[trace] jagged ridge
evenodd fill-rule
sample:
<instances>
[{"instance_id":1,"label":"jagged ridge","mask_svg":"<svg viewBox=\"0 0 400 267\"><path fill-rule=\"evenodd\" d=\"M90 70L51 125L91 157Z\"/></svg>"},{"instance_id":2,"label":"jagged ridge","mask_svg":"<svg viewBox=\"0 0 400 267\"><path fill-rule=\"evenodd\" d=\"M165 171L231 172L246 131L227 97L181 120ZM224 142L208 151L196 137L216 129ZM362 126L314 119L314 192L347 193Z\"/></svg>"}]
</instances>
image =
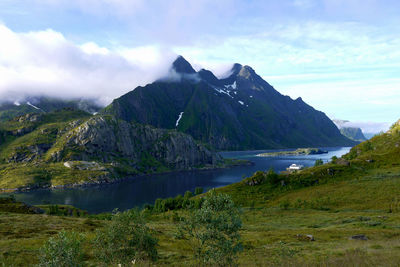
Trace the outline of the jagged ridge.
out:
<instances>
[{"instance_id":1,"label":"jagged ridge","mask_svg":"<svg viewBox=\"0 0 400 267\"><path fill-rule=\"evenodd\" d=\"M340 134L339 130L325 114L312 108L299 98L294 100L287 96L283 96L259 76L255 72L251 67L238 64L233 65L230 76L219 80L212 72L203 69L198 72L194 71L189 62L180 56L172 65L170 75L144 87L139 87L115 100L102 113L111 114L123 120L152 125L161 128L173 129L190 134L199 141L210 144L217 149L228 150L258 149L292 147L323 146L348 146L356 144Z\"/></svg>"}]
</instances>

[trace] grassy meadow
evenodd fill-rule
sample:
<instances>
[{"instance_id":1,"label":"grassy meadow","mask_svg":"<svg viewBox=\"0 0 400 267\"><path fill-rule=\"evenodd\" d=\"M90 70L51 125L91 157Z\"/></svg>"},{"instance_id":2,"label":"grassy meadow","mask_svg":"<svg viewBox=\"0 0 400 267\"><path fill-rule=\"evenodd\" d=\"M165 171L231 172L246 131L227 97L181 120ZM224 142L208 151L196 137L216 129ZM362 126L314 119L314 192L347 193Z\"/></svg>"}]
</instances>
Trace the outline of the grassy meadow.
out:
<instances>
[{"instance_id":1,"label":"grassy meadow","mask_svg":"<svg viewBox=\"0 0 400 267\"><path fill-rule=\"evenodd\" d=\"M400 169L398 157L400 151L397 145L400 135L394 128L390 134L383 134L355 147L345 156L330 163L306 169L297 173L276 175L269 172L260 172L238 183L217 189L217 191L229 194L241 210L242 228L240 232L244 250L239 255L238 262L240 266L400 266ZM0 263L4 266L28 266L36 264L38 260L38 250L47 239L63 229L75 231L87 236L84 244L85 262L88 266L96 266L100 263L93 256L92 240L95 230L107 224L109 215L87 215L82 212L64 213L65 215L33 214L19 203L0 204ZM158 247L159 259L155 262L141 262L138 266L194 266L192 246L187 240L177 239L177 227L180 216L189 212L183 208L164 212L144 210L151 231L159 240ZM355 240L350 237L362 234L365 240ZM311 241L306 235L312 235L315 240ZM40 208L50 210L45 205Z\"/></svg>"}]
</instances>

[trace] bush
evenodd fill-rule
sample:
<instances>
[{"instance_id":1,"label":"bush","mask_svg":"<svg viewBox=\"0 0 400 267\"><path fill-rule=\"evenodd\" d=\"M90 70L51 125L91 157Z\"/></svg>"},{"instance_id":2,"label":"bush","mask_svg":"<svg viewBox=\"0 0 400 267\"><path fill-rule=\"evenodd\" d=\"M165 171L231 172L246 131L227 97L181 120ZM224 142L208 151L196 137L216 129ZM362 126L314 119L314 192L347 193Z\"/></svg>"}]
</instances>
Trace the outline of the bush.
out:
<instances>
[{"instance_id":1,"label":"bush","mask_svg":"<svg viewBox=\"0 0 400 267\"><path fill-rule=\"evenodd\" d=\"M281 209L286 210L288 210L290 206L290 204L289 200L286 199L284 200L281 202L280 201L280 205L279 205Z\"/></svg>"},{"instance_id":2,"label":"bush","mask_svg":"<svg viewBox=\"0 0 400 267\"><path fill-rule=\"evenodd\" d=\"M204 193L202 192L204 191L202 187L196 187L195 190L194 194L197 195Z\"/></svg>"},{"instance_id":3,"label":"bush","mask_svg":"<svg viewBox=\"0 0 400 267\"><path fill-rule=\"evenodd\" d=\"M96 236L94 241L95 253L96 256L99 260L108 265L127 264L135 260L157 260L157 251L156 247L158 240L152 236L143 217L139 211L134 209L128 211L115 213L112 218L110 223L103 228L96 231Z\"/></svg>"},{"instance_id":4,"label":"bush","mask_svg":"<svg viewBox=\"0 0 400 267\"><path fill-rule=\"evenodd\" d=\"M229 196L225 194L217 194L213 189L204 199L201 209L193 210L190 215L182 220L177 237L186 238L194 250L194 256L199 265L224 266L232 266L236 265L237 255L242 249L241 240L239 233L242 224L239 214L239 210Z\"/></svg>"},{"instance_id":5,"label":"bush","mask_svg":"<svg viewBox=\"0 0 400 267\"><path fill-rule=\"evenodd\" d=\"M273 169L269 169L266 174L266 179L270 184L274 185L278 184L280 180L279 176Z\"/></svg>"},{"instance_id":6,"label":"bush","mask_svg":"<svg viewBox=\"0 0 400 267\"><path fill-rule=\"evenodd\" d=\"M193 193L190 191L186 191L184 195L185 200L186 199L190 199L189 198L193 197Z\"/></svg>"},{"instance_id":7,"label":"bush","mask_svg":"<svg viewBox=\"0 0 400 267\"><path fill-rule=\"evenodd\" d=\"M319 166L323 165L323 160L321 159L317 159L315 162L314 166Z\"/></svg>"},{"instance_id":8,"label":"bush","mask_svg":"<svg viewBox=\"0 0 400 267\"><path fill-rule=\"evenodd\" d=\"M74 232L70 232L62 231L55 237L50 238L40 250L39 258L39 262L38 266L55 267L76 267L83 266L83 255L82 251L81 246L82 237Z\"/></svg>"},{"instance_id":9,"label":"bush","mask_svg":"<svg viewBox=\"0 0 400 267\"><path fill-rule=\"evenodd\" d=\"M336 157L338 156L334 156L331 158L331 162L334 164L335 164L338 158Z\"/></svg>"}]
</instances>

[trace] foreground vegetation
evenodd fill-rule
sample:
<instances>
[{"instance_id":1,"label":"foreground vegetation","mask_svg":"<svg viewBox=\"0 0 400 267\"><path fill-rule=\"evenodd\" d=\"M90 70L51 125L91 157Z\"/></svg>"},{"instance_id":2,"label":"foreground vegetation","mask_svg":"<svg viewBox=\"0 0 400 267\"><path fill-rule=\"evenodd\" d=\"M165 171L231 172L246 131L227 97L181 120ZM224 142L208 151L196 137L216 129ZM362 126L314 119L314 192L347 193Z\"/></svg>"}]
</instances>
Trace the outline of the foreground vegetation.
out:
<instances>
[{"instance_id":1,"label":"foreground vegetation","mask_svg":"<svg viewBox=\"0 0 400 267\"><path fill-rule=\"evenodd\" d=\"M226 193L240 208L241 227L239 232L241 248L238 252L237 262L241 266L398 266L400 260L400 127L396 123L389 132L376 137L355 147L346 155L329 163L306 169L296 173L278 175L272 171L260 172L238 183L218 189L217 193ZM33 213L22 208L20 203L15 203L16 209L9 203L0 206L0 262L7 266L27 266L39 263L39 252L48 239L57 235L62 229L80 233L88 240L94 240L99 229L106 229L112 222L110 214L90 215L80 213L59 216ZM152 206L148 206L140 212L147 222L146 226L157 241L157 261L146 260L145 264L161 266L187 266L199 264L194 255L192 237L182 233L181 221L191 217L202 205L204 195L188 194L165 200L159 200ZM99 260L92 242L82 242L83 263L90 266L98 265Z\"/></svg>"}]
</instances>

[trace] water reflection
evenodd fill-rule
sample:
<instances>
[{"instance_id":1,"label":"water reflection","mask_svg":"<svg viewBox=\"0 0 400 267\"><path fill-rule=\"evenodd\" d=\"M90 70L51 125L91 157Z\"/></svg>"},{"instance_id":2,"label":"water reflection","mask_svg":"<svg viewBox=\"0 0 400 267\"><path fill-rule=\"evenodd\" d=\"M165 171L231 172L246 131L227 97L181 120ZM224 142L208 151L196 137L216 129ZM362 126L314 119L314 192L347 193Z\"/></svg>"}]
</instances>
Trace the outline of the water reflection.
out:
<instances>
[{"instance_id":1,"label":"water reflection","mask_svg":"<svg viewBox=\"0 0 400 267\"><path fill-rule=\"evenodd\" d=\"M350 148L342 147L338 148L322 148L330 153L319 155L267 157L256 157L256 154L268 151L259 151L221 152L225 158L241 158L253 161L256 164L252 166L243 166L226 169L172 173L130 178L118 183L107 185L70 189L48 190L41 190L25 193L17 194L17 199L21 200L30 204L42 204L46 203L57 204L69 204L86 210L93 213L111 211L115 208L123 210L142 205L146 203L154 203L154 199L175 196L183 193L188 190L193 191L197 187L202 187L207 190L211 188L223 186L240 181L245 177L252 175L256 170L267 170L271 168L277 171L285 170L291 163L301 164L305 166L310 166L314 165L315 160L320 159L327 161L333 156L340 156L348 152Z\"/></svg>"}]
</instances>

